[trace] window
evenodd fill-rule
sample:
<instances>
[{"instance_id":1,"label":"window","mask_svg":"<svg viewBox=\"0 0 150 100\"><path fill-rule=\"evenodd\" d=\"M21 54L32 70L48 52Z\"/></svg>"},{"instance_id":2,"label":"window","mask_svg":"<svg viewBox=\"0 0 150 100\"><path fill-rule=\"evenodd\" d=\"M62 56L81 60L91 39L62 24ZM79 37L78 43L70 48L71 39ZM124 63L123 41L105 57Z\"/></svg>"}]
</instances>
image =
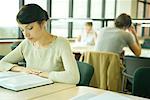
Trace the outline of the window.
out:
<instances>
[{"instance_id":1,"label":"window","mask_svg":"<svg viewBox=\"0 0 150 100\"><path fill-rule=\"evenodd\" d=\"M18 13L19 9L19 1L24 1L25 4L34 3L40 5L43 9L47 11L47 6L50 5L51 9L47 12L51 12L51 17L59 20L52 20L51 23L51 33L55 35L60 36L68 37L68 27L68 22L72 22L73 27L69 27L72 29L72 34L75 38L78 34L83 32L83 28L86 21L84 20L72 20L74 21L62 20L58 18L65 18L66 20L69 16L69 11L71 4L69 7L69 1L71 0L51 0L51 4L47 4L48 0L16 0L16 3L15 0L2 0L0 4L0 8L1 13L0 20L0 38L18 38L18 27L16 21L16 14ZM90 0L91 4L90 7L91 7L90 12L90 18L93 19L99 19L97 20L93 20L93 26L95 30L99 30L102 26L103 25L102 20L102 12L104 9L102 9L102 2L105 1L105 14L104 18L112 19L116 16L120 15L120 13L126 13L130 15L135 12L131 11L134 10L132 6L132 0ZM73 2L73 18L85 19L87 18L88 2L89 0L72 0ZM146 18L150 18L150 13L149 15L150 9L150 0L136 0L137 3L138 1L138 6L137 17L135 18L141 18L139 19ZM148 27L143 27L142 24L137 24L136 22L136 27L139 34L139 36L146 36L150 35L150 28ZM112 21L108 21L107 25L111 26L115 23ZM116 12L115 9L115 4L116 6ZM135 14L134 14L133 15L137 15Z\"/></svg>"},{"instance_id":2,"label":"window","mask_svg":"<svg viewBox=\"0 0 150 100\"><path fill-rule=\"evenodd\" d=\"M122 13L126 13L130 15L131 13L131 8L132 0L117 0L117 9L116 14L117 16L121 14Z\"/></svg>"},{"instance_id":3,"label":"window","mask_svg":"<svg viewBox=\"0 0 150 100\"><path fill-rule=\"evenodd\" d=\"M74 0L73 3L74 4L73 7L73 17L76 18L86 18L87 16L87 0Z\"/></svg>"},{"instance_id":4,"label":"window","mask_svg":"<svg viewBox=\"0 0 150 100\"><path fill-rule=\"evenodd\" d=\"M150 10L150 4L147 3L146 5L145 18L150 18L150 12L149 14ZM150 35L150 27L145 27L144 30L144 36L147 37Z\"/></svg>"},{"instance_id":5,"label":"window","mask_svg":"<svg viewBox=\"0 0 150 100\"><path fill-rule=\"evenodd\" d=\"M80 21L82 22L80 22L79 20L78 22L74 22L73 25L73 37L77 37L79 35L83 33L85 22Z\"/></svg>"},{"instance_id":6,"label":"window","mask_svg":"<svg viewBox=\"0 0 150 100\"><path fill-rule=\"evenodd\" d=\"M138 16L136 17L140 18L143 18L144 4L145 3L140 2L138 4Z\"/></svg>"},{"instance_id":7,"label":"window","mask_svg":"<svg viewBox=\"0 0 150 100\"><path fill-rule=\"evenodd\" d=\"M73 3L74 4L73 7L73 18L87 18L87 4L88 0L74 0ZM73 25L73 37L79 36L77 35L82 32L83 32L83 28L85 23L85 21L76 21L78 22L74 22Z\"/></svg>"},{"instance_id":8,"label":"window","mask_svg":"<svg viewBox=\"0 0 150 100\"><path fill-rule=\"evenodd\" d=\"M102 0L91 0L91 18L94 19L98 19L102 18Z\"/></svg>"},{"instance_id":9,"label":"window","mask_svg":"<svg viewBox=\"0 0 150 100\"><path fill-rule=\"evenodd\" d=\"M146 4L146 9L145 18L150 18L150 12L149 14L150 10L150 4Z\"/></svg>"},{"instance_id":10,"label":"window","mask_svg":"<svg viewBox=\"0 0 150 100\"><path fill-rule=\"evenodd\" d=\"M0 20L0 38L18 38L18 29L16 21L16 16L19 10L19 0L2 0L0 4L0 13L1 11Z\"/></svg>"},{"instance_id":11,"label":"window","mask_svg":"<svg viewBox=\"0 0 150 100\"><path fill-rule=\"evenodd\" d=\"M66 37L68 37L68 23L64 21L52 21L51 25L52 24L51 34L52 33L54 35Z\"/></svg>"},{"instance_id":12,"label":"window","mask_svg":"<svg viewBox=\"0 0 150 100\"><path fill-rule=\"evenodd\" d=\"M105 18L114 18L115 16L114 17L115 9L115 0L106 0L105 3L106 1L105 12Z\"/></svg>"},{"instance_id":13,"label":"window","mask_svg":"<svg viewBox=\"0 0 150 100\"><path fill-rule=\"evenodd\" d=\"M47 11L47 0L25 0L25 5L28 4L33 3L37 4L43 8L43 9Z\"/></svg>"},{"instance_id":14,"label":"window","mask_svg":"<svg viewBox=\"0 0 150 100\"><path fill-rule=\"evenodd\" d=\"M94 19L101 19L102 17L102 0L91 0L91 18ZM102 24L102 21L94 21L93 23L93 27L95 31L97 31L101 28Z\"/></svg>"},{"instance_id":15,"label":"window","mask_svg":"<svg viewBox=\"0 0 150 100\"><path fill-rule=\"evenodd\" d=\"M139 0L138 3L138 11L137 18L144 19L145 18L149 18L150 16L149 12L150 10L150 3L149 5L150 1L150 0ZM150 35L150 26L149 28L150 25L146 24L149 26L145 26L144 24L138 24L137 27L137 32L138 32L140 37L149 37Z\"/></svg>"},{"instance_id":16,"label":"window","mask_svg":"<svg viewBox=\"0 0 150 100\"><path fill-rule=\"evenodd\" d=\"M52 0L52 18L68 18L69 14L69 0ZM58 36L62 36L67 37L68 35L68 23L64 21L52 21L51 26L51 33Z\"/></svg>"},{"instance_id":17,"label":"window","mask_svg":"<svg viewBox=\"0 0 150 100\"><path fill-rule=\"evenodd\" d=\"M68 18L69 14L68 11L69 13L69 0L52 0L52 18Z\"/></svg>"}]
</instances>

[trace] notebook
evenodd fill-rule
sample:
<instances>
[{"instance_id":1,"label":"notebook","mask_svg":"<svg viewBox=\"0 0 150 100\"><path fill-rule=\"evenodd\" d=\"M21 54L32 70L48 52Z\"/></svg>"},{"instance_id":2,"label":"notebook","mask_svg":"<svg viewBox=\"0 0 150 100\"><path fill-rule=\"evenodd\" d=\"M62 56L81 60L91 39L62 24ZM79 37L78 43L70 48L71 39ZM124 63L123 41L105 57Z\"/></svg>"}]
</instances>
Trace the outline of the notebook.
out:
<instances>
[{"instance_id":1,"label":"notebook","mask_svg":"<svg viewBox=\"0 0 150 100\"><path fill-rule=\"evenodd\" d=\"M52 80L45 78L43 78L39 76L31 74L19 72L13 72L7 71L9 72L0 72L0 86L2 87L16 91L24 90L27 89L40 86L50 84L54 83L53 82Z\"/></svg>"}]
</instances>

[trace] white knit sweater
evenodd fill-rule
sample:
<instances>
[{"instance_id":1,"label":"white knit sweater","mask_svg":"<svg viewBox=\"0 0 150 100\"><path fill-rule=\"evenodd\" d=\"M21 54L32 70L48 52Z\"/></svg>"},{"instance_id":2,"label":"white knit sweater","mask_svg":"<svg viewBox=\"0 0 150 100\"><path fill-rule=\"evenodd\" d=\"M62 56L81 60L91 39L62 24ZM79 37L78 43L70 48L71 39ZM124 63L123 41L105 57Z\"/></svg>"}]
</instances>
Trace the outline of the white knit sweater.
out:
<instances>
[{"instance_id":1,"label":"white knit sweater","mask_svg":"<svg viewBox=\"0 0 150 100\"><path fill-rule=\"evenodd\" d=\"M43 71L49 72L49 78L55 82L61 82L66 83L77 84L78 83L80 78L79 75L79 71L77 65L77 64L73 55L68 41L61 37L57 37L56 40L55 39L52 43L51 42L47 48L40 48L36 47L30 42L26 39L21 42L17 47L0 61L0 70L5 71L10 70L14 65L14 63L16 63L24 58L26 61L26 66L32 68L37 69Z\"/></svg>"}]
</instances>

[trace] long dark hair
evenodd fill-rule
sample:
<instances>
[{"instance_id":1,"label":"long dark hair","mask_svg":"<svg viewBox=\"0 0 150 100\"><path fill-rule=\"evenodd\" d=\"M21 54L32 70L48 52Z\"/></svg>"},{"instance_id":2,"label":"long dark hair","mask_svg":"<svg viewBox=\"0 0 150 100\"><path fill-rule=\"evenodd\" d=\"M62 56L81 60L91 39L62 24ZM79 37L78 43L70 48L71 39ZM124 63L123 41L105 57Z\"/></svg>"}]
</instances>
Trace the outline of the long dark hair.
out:
<instances>
[{"instance_id":1,"label":"long dark hair","mask_svg":"<svg viewBox=\"0 0 150 100\"><path fill-rule=\"evenodd\" d=\"M43 20L47 21L49 19L48 16L47 12L40 7L39 5L35 4L28 4L26 5L25 5L21 8L16 17L17 22L23 24L28 24L34 22L38 22L39 23L43 21Z\"/></svg>"}]
</instances>

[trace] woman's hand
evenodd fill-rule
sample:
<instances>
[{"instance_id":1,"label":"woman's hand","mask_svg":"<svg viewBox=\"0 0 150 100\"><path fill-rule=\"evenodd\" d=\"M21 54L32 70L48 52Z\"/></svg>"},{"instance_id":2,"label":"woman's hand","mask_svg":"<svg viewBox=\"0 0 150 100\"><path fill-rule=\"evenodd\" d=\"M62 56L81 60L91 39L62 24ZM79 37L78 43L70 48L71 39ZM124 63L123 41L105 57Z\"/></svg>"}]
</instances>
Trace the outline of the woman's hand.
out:
<instances>
[{"instance_id":1,"label":"woman's hand","mask_svg":"<svg viewBox=\"0 0 150 100\"><path fill-rule=\"evenodd\" d=\"M41 72L41 71L36 69L30 68L26 68L20 72L30 73L29 74L39 75Z\"/></svg>"},{"instance_id":2,"label":"woman's hand","mask_svg":"<svg viewBox=\"0 0 150 100\"><path fill-rule=\"evenodd\" d=\"M39 75L41 72L40 70L35 69L31 68L27 68L19 66L15 66L11 68L11 71L19 72L23 72L31 74Z\"/></svg>"},{"instance_id":3,"label":"woman's hand","mask_svg":"<svg viewBox=\"0 0 150 100\"><path fill-rule=\"evenodd\" d=\"M38 74L40 77L48 78L48 72L40 72L42 73Z\"/></svg>"},{"instance_id":4,"label":"woman's hand","mask_svg":"<svg viewBox=\"0 0 150 100\"><path fill-rule=\"evenodd\" d=\"M27 68L19 66L15 66L11 68L11 71L19 72L23 72L31 74L37 75L41 77L48 78L48 72L43 72L39 70L31 68Z\"/></svg>"}]
</instances>

